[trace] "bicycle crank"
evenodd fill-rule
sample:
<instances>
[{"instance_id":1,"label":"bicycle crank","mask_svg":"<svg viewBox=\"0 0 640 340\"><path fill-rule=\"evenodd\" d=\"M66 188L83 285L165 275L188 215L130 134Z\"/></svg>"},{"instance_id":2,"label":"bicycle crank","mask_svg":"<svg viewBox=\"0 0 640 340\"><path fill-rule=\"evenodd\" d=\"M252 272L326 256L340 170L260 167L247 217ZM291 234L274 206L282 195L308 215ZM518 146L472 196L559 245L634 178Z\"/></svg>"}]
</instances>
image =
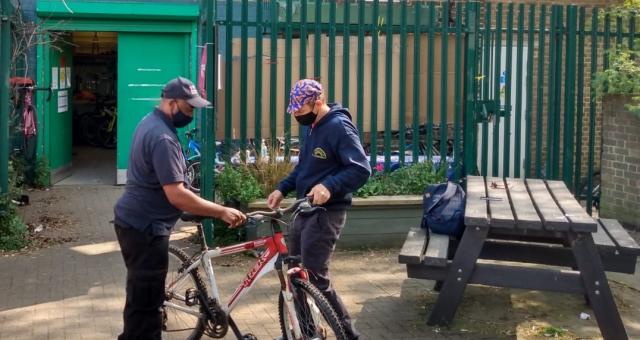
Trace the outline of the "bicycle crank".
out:
<instances>
[{"instance_id":1,"label":"bicycle crank","mask_svg":"<svg viewBox=\"0 0 640 340\"><path fill-rule=\"evenodd\" d=\"M229 328L228 317L225 312L221 309L219 305L216 301L212 299L208 299L207 303L209 310L209 316L205 330L205 334L213 338L223 338L226 334Z\"/></svg>"}]
</instances>

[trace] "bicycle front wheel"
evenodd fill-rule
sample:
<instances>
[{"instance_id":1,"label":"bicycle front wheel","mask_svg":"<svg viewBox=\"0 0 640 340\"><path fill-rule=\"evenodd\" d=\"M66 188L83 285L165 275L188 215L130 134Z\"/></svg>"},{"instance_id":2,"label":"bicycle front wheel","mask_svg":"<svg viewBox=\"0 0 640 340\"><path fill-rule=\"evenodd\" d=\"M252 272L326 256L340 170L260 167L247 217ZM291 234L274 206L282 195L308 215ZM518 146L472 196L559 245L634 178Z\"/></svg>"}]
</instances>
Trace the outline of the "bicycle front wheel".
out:
<instances>
[{"instance_id":1,"label":"bicycle front wheel","mask_svg":"<svg viewBox=\"0 0 640 340\"><path fill-rule=\"evenodd\" d=\"M297 338L294 334L294 327L293 322L294 314L289 311L285 302L285 298L281 292L279 298L279 317L283 338L287 340L300 339L347 339L346 335L338 318L336 313L328 301L324 296L314 285L309 282L295 277L292 282L295 292L293 299L293 303L295 307L295 315L301 331L301 337Z\"/></svg>"},{"instance_id":2,"label":"bicycle front wheel","mask_svg":"<svg viewBox=\"0 0 640 340\"><path fill-rule=\"evenodd\" d=\"M165 301L162 308L163 312L163 339L181 339L196 340L201 338L205 329L207 319L205 307L200 301L199 295L207 296L206 287L197 269L192 270L188 275L181 280L177 281L180 276L189 265L191 261L186 253L173 245L169 245L169 267L165 283Z\"/></svg>"}]
</instances>

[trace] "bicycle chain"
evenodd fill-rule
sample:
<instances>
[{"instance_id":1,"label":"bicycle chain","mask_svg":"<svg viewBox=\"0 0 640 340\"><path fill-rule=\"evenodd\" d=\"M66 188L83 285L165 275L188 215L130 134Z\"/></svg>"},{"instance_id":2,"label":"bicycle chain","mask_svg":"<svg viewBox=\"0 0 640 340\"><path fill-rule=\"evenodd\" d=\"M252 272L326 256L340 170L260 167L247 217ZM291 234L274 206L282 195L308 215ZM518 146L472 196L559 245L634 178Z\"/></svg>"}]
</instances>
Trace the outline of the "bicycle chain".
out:
<instances>
[{"instance_id":1,"label":"bicycle chain","mask_svg":"<svg viewBox=\"0 0 640 340\"><path fill-rule=\"evenodd\" d=\"M209 309L210 318L208 318L206 327L205 332L209 337L216 338L223 338L227 333L229 326L228 322L228 318L224 311L221 308L218 302L213 299L209 298L207 302Z\"/></svg>"}]
</instances>

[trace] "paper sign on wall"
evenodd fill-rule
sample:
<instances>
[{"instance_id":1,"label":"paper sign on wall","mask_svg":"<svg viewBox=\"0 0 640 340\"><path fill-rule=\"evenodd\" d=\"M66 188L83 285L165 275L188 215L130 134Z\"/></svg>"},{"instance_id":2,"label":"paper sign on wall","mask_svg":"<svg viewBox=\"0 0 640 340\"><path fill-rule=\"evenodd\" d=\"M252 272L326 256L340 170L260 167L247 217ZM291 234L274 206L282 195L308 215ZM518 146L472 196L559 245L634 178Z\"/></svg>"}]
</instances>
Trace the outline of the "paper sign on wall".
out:
<instances>
[{"instance_id":1,"label":"paper sign on wall","mask_svg":"<svg viewBox=\"0 0 640 340\"><path fill-rule=\"evenodd\" d=\"M58 67L52 67L51 72L51 86L50 86L52 90L57 90L58 88Z\"/></svg>"},{"instance_id":2,"label":"paper sign on wall","mask_svg":"<svg viewBox=\"0 0 640 340\"><path fill-rule=\"evenodd\" d=\"M66 67L66 88L70 88L71 86L71 74L70 67Z\"/></svg>"},{"instance_id":3,"label":"paper sign on wall","mask_svg":"<svg viewBox=\"0 0 640 340\"><path fill-rule=\"evenodd\" d=\"M58 94L58 113L67 112L68 110L68 93L65 89L64 91L59 91Z\"/></svg>"},{"instance_id":4,"label":"paper sign on wall","mask_svg":"<svg viewBox=\"0 0 640 340\"><path fill-rule=\"evenodd\" d=\"M64 67L60 67L59 70L60 81L59 82L59 88L61 89L65 89L67 88L66 84L67 84L66 72L66 68Z\"/></svg>"}]
</instances>

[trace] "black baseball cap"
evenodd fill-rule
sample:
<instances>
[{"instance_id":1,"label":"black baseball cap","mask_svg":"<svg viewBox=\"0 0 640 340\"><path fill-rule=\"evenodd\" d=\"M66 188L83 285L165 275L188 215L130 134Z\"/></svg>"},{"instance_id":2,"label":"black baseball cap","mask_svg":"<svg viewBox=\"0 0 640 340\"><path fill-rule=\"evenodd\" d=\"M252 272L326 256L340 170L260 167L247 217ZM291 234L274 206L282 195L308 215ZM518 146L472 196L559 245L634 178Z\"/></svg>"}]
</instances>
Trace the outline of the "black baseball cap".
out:
<instances>
[{"instance_id":1,"label":"black baseball cap","mask_svg":"<svg viewBox=\"0 0 640 340\"><path fill-rule=\"evenodd\" d=\"M171 80L163 87L161 97L167 99L183 99L193 107L200 108L211 105L211 103L201 97L193 83L187 79L182 77L178 77Z\"/></svg>"}]
</instances>

